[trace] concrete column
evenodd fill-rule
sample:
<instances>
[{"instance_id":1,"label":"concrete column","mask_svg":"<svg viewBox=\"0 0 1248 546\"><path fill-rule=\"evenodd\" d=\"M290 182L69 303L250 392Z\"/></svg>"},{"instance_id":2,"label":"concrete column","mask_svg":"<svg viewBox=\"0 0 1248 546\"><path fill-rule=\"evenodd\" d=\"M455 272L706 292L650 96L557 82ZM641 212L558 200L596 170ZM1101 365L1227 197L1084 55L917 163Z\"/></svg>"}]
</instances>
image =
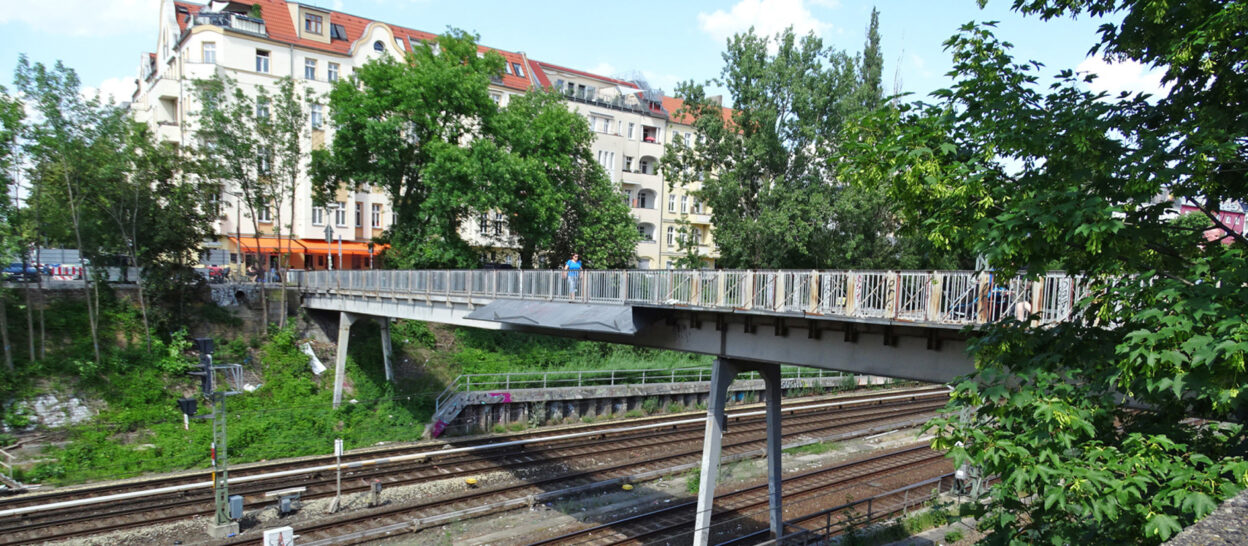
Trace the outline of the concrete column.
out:
<instances>
[{"instance_id":1,"label":"concrete column","mask_svg":"<svg viewBox=\"0 0 1248 546\"><path fill-rule=\"evenodd\" d=\"M773 539L780 539L783 532L783 515L781 495L782 471L781 459L782 455L781 414L781 382L780 367L776 365L763 365L759 370L765 382L766 410L766 461L768 477L769 508L770 514L770 527Z\"/></svg>"},{"instance_id":2,"label":"concrete column","mask_svg":"<svg viewBox=\"0 0 1248 546\"><path fill-rule=\"evenodd\" d=\"M719 357L714 364L711 380L704 443L693 544L697 546L707 546L709 542L714 495L719 467L722 444L722 436L726 426L725 406L728 388L739 371L737 364L733 361Z\"/></svg>"},{"instance_id":3,"label":"concrete column","mask_svg":"<svg viewBox=\"0 0 1248 546\"><path fill-rule=\"evenodd\" d=\"M335 379L333 395L333 408L338 408L341 402L343 385L345 380L345 367L348 351L349 338L351 325L358 317L353 314L345 312L340 312L340 317L337 341L337 347L335 373Z\"/></svg>"},{"instance_id":4,"label":"concrete column","mask_svg":"<svg viewBox=\"0 0 1248 546\"><path fill-rule=\"evenodd\" d=\"M379 320L385 375L387 381L393 382L394 378L392 367L392 347L390 335L390 319L382 316Z\"/></svg>"}]
</instances>

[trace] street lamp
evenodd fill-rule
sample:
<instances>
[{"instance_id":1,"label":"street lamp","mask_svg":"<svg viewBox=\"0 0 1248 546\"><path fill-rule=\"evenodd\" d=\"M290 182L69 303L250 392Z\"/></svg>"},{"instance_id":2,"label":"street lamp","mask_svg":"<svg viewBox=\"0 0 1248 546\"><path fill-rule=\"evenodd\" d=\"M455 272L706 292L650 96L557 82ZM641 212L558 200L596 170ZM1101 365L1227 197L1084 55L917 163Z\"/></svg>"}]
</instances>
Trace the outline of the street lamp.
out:
<instances>
[{"instance_id":1,"label":"street lamp","mask_svg":"<svg viewBox=\"0 0 1248 546\"><path fill-rule=\"evenodd\" d=\"M338 208L337 203L325 206L327 212L325 220L325 237L327 244L327 258L328 268L331 272L333 269L333 255L332 251L333 239L333 233L331 217L333 216Z\"/></svg>"}]
</instances>

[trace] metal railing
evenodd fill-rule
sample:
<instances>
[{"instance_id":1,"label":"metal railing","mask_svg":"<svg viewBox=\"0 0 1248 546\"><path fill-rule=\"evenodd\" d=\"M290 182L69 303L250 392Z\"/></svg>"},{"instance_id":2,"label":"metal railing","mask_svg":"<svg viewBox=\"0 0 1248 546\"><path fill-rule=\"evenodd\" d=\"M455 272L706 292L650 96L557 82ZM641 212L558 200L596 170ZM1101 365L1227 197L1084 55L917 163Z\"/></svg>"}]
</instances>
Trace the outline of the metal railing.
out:
<instances>
[{"instance_id":1,"label":"metal railing","mask_svg":"<svg viewBox=\"0 0 1248 546\"><path fill-rule=\"evenodd\" d=\"M851 529L864 527L874 522L906 512L910 509L937 500L943 492L952 492L954 488L954 473L949 473L938 477L927 479L917 483L802 516L798 519L804 522L819 522L819 526L814 528L801 528L786 522L782 539L764 543L791 546L822 545L832 543L832 537L838 536Z\"/></svg>"},{"instance_id":2,"label":"metal railing","mask_svg":"<svg viewBox=\"0 0 1248 546\"><path fill-rule=\"evenodd\" d=\"M376 270L368 271L317 271L305 273L299 282L306 292L431 301L457 301L478 304L497 299L515 299L741 311L835 318L861 318L903 322L960 325L989 323L1011 317L1026 318L1034 313L1039 324L1070 320L1079 300L1088 295L1089 283L1085 277L1051 273L1033 281L1017 278L1003 278L987 272L959 271L773 271L709 270L585 270L578 272L542 270Z\"/></svg>"},{"instance_id":3,"label":"metal railing","mask_svg":"<svg viewBox=\"0 0 1248 546\"><path fill-rule=\"evenodd\" d=\"M712 367L688 367L667 369L634 369L567 371L510 372L482 374L464 374L456 377L435 400L435 411L442 408L455 394L461 392L522 389L542 389L562 387L586 387L661 384L710 381ZM781 382L825 378L854 380L855 375L836 371L796 366L781 366ZM743 372L735 379L740 380L762 379L756 372Z\"/></svg>"},{"instance_id":4,"label":"metal railing","mask_svg":"<svg viewBox=\"0 0 1248 546\"><path fill-rule=\"evenodd\" d=\"M264 20L229 12L222 12L212 13L202 12L194 15L191 20L191 26L202 25L208 25L229 28L263 36L267 36L267 28Z\"/></svg>"}]
</instances>

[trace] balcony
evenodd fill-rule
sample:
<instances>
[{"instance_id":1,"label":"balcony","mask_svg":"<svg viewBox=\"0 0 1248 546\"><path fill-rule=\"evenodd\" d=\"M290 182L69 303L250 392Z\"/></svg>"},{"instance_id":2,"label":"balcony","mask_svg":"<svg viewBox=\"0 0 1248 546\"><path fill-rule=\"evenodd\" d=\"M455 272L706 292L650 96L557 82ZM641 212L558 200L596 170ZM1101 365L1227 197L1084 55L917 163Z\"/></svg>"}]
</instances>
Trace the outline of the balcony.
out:
<instances>
[{"instance_id":1,"label":"balcony","mask_svg":"<svg viewBox=\"0 0 1248 546\"><path fill-rule=\"evenodd\" d=\"M204 13L194 14L190 26L207 25L230 29L245 33L267 37L267 30L264 20L230 12Z\"/></svg>"}]
</instances>

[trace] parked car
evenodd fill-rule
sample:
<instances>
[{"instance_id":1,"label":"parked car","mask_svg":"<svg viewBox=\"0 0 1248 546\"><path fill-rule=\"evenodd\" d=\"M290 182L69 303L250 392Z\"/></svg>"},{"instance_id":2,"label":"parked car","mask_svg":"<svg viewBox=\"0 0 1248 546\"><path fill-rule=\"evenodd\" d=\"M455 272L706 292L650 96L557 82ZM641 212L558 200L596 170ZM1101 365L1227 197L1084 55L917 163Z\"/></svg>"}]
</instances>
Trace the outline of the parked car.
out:
<instances>
[{"instance_id":1,"label":"parked car","mask_svg":"<svg viewBox=\"0 0 1248 546\"><path fill-rule=\"evenodd\" d=\"M12 263L3 269L3 278L5 281L18 282L37 282L40 278L40 274L47 273L33 264L24 264L20 263Z\"/></svg>"}]
</instances>

